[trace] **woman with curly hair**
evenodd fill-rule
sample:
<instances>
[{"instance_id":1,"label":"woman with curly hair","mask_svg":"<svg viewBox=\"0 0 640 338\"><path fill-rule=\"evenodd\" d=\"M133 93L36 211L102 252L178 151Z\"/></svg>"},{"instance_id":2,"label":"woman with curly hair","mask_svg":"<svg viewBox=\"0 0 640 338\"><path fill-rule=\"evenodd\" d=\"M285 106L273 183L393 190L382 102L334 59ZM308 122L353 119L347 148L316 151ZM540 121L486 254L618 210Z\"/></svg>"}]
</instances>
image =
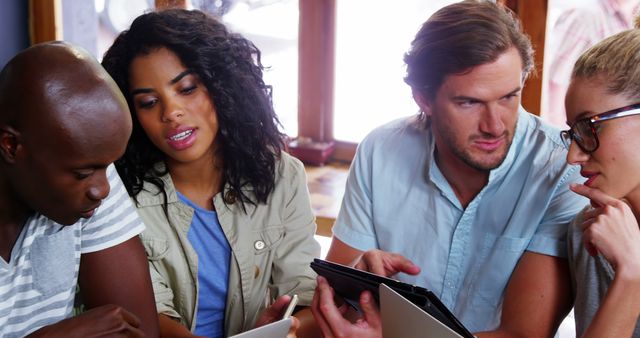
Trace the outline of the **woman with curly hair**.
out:
<instances>
[{"instance_id":1,"label":"woman with curly hair","mask_svg":"<svg viewBox=\"0 0 640 338\"><path fill-rule=\"evenodd\" d=\"M117 163L117 169L148 228L141 236L147 252L159 316L162 334L174 336L192 334L210 337L228 336L280 318L291 294L298 294L302 305L310 305L315 285L315 274L309 269L309 262L319 255L319 245L314 239L315 226L302 163L283 152L283 139L270 97L270 87L263 82L259 50L242 36L228 32L223 24L201 12L174 9L144 14L135 20L128 31L122 32L104 56L103 64L126 96L133 119L133 132L124 156ZM262 310L275 300L266 312Z\"/></svg>"}]
</instances>

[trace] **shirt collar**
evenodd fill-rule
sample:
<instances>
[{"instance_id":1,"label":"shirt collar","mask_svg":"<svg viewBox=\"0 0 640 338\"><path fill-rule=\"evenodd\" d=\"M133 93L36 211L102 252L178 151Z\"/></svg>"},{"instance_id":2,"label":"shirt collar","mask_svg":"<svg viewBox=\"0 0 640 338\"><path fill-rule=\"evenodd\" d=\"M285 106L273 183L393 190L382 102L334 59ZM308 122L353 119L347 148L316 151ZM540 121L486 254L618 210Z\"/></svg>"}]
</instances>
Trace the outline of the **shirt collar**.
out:
<instances>
[{"instance_id":1,"label":"shirt collar","mask_svg":"<svg viewBox=\"0 0 640 338\"><path fill-rule=\"evenodd\" d=\"M520 144L522 139L524 136L528 121L525 114L530 114L520 106L518 113L518 119L516 123L516 127L514 133L511 144L508 151L507 155L504 160L499 167L491 170L489 177L489 184L494 181L503 177L515 161L517 153L518 144Z\"/></svg>"},{"instance_id":2,"label":"shirt collar","mask_svg":"<svg viewBox=\"0 0 640 338\"><path fill-rule=\"evenodd\" d=\"M138 204L142 207L161 205L164 203L164 196L159 188L155 185L147 181L144 181L142 190L140 191L136 197ZM158 178L164 183L164 189L166 193L167 203L174 203L179 201L174 184L169 173L168 172L164 175ZM165 165L161 162L156 164L156 169L160 169L163 170Z\"/></svg>"},{"instance_id":3,"label":"shirt collar","mask_svg":"<svg viewBox=\"0 0 640 338\"><path fill-rule=\"evenodd\" d=\"M144 207L155 206L164 204L164 196L159 188L153 184L147 181L143 182L143 187L136 197L139 206ZM177 195L177 191L170 175L168 172L159 178L164 184L164 188L167 198L167 204L175 203L180 201ZM219 192L214 198L214 205L219 213L222 205L230 206L222 203L222 192ZM233 194L233 205L240 206L240 203L235 203L239 197L236 197L234 192L231 192L229 184L225 184L223 191ZM244 192L250 194L254 191L251 185L246 185L240 189ZM155 164L155 169L161 172L165 169L165 165L162 161ZM245 203L245 208L254 207L249 203Z\"/></svg>"}]
</instances>

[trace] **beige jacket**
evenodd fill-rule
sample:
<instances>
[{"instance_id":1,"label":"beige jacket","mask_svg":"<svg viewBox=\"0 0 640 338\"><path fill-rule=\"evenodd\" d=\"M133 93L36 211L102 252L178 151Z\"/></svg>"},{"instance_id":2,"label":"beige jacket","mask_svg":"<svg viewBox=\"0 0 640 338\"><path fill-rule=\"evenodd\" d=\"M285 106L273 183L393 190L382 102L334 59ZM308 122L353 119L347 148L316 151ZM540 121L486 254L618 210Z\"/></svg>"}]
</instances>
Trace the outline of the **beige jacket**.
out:
<instances>
[{"instance_id":1,"label":"beige jacket","mask_svg":"<svg viewBox=\"0 0 640 338\"><path fill-rule=\"evenodd\" d=\"M310 203L303 165L296 159L283 152L281 160L276 163L276 175L275 186L266 203L255 206L245 203L246 214L239 203L224 205L221 192L213 200L221 226L232 250L225 316L225 334L230 335L250 329L268 300L284 294L298 294L302 305L310 305L315 286L315 274L308 265L320 252L320 247L313 237L316 226ZM145 182L144 189L138 195L138 211L146 225L146 229L141 235L148 257L158 312L175 318L194 331L198 296L197 256L187 237L194 210L178 200L171 178L168 174L163 177L168 200L168 210L171 220L167 221L162 208L163 196L155 186Z\"/></svg>"}]
</instances>

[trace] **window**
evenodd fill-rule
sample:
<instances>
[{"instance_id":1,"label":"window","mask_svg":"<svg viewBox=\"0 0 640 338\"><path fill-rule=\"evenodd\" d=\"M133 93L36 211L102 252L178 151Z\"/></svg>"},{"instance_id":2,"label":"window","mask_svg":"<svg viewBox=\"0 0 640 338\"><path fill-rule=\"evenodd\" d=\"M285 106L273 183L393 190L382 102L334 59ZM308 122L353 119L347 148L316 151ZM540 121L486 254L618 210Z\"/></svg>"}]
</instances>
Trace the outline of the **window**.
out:
<instances>
[{"instance_id":1,"label":"window","mask_svg":"<svg viewBox=\"0 0 640 338\"><path fill-rule=\"evenodd\" d=\"M199 9L216 17L220 17L230 30L241 34L255 44L261 51L261 62L266 68L264 74L265 83L273 87L273 98L274 108L283 126L283 131L289 135L297 135L298 129L297 107L298 103L298 71L296 66L298 62L298 0L220 0L216 1L204 0L192 0L189 7ZM111 44L119 32L127 29L136 17L156 7L153 0L97 0L96 5L99 21L98 56L101 57Z\"/></svg>"},{"instance_id":2,"label":"window","mask_svg":"<svg viewBox=\"0 0 640 338\"><path fill-rule=\"evenodd\" d=\"M119 5L127 11L126 28L137 15L153 7L180 6L197 8L219 16L231 29L244 35L255 43L263 54L263 64L269 68L265 73L265 81L273 87L274 106L287 134L294 137L299 135L320 142L337 141L333 158L350 161L354 154L356 144L372 129L393 119L417 113L417 107L411 97L410 89L403 81L405 74L403 57L420 25L435 11L455 0L406 0L400 4L370 0L111 0L94 0L101 26L106 26L104 8ZM536 64L541 67L544 51L544 31L548 1L500 0L519 13L537 51ZM60 16L52 0L35 2L31 10L34 16L34 42L61 39L56 21ZM538 115L541 77L528 79L523 94L523 107ZM98 46L98 58L111 43L115 33L105 39L104 28L99 29L99 38L107 43Z\"/></svg>"},{"instance_id":3,"label":"window","mask_svg":"<svg viewBox=\"0 0 640 338\"><path fill-rule=\"evenodd\" d=\"M633 18L640 8L640 0L626 1L599 0L595 1L569 0L550 0L548 4L549 10L547 25L547 40L545 44L550 47L546 49L544 76L542 117L553 124L561 128L566 128L566 116L564 106L564 98L568 88L573 67L579 56L589 48L605 38L622 31L633 27Z\"/></svg>"},{"instance_id":4,"label":"window","mask_svg":"<svg viewBox=\"0 0 640 338\"><path fill-rule=\"evenodd\" d=\"M138 16L154 8L154 2L151 0L95 0L95 11L98 17L98 34L97 39L94 39L97 49L97 57L100 61L119 33L129 28L133 20ZM68 38L65 33L65 40Z\"/></svg>"},{"instance_id":5,"label":"window","mask_svg":"<svg viewBox=\"0 0 640 338\"><path fill-rule=\"evenodd\" d=\"M231 30L239 33L254 43L261 51L261 62L267 68L264 73L264 82L273 87L273 101L275 111L284 128L284 132L289 135L298 135L298 68L298 0L245 0L233 2L226 13L222 15L223 20ZM201 0L200 3L211 3L212 1ZM197 1L193 1L194 7L198 8Z\"/></svg>"},{"instance_id":6,"label":"window","mask_svg":"<svg viewBox=\"0 0 640 338\"><path fill-rule=\"evenodd\" d=\"M403 80L406 72L403 58L422 23L438 9L456 1L452 0L440 0L434 1L412 0L403 1L401 5L384 0L350 0L337 2L334 122L333 134L337 140L358 142L369 132L376 127L397 118L418 113L418 108L413 100L410 88Z\"/></svg>"}]
</instances>

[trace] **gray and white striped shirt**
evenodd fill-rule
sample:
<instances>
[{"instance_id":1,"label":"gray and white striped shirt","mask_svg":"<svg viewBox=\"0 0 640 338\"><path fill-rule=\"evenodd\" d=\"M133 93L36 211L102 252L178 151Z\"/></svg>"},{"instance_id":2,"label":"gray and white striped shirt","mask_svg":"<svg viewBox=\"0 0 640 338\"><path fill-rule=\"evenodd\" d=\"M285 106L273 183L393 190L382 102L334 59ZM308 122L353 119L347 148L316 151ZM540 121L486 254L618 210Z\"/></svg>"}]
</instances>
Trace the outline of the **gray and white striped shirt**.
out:
<instances>
[{"instance_id":1,"label":"gray and white striped shirt","mask_svg":"<svg viewBox=\"0 0 640 338\"><path fill-rule=\"evenodd\" d=\"M72 315L81 254L98 251L120 244L142 232L144 225L138 216L122 183L113 165L106 170L111 189L109 194L91 218L81 220L70 226L63 226L39 214L32 216L26 223L11 253L11 259L8 263L0 258L0 337L22 337L42 327L55 323Z\"/></svg>"}]
</instances>

